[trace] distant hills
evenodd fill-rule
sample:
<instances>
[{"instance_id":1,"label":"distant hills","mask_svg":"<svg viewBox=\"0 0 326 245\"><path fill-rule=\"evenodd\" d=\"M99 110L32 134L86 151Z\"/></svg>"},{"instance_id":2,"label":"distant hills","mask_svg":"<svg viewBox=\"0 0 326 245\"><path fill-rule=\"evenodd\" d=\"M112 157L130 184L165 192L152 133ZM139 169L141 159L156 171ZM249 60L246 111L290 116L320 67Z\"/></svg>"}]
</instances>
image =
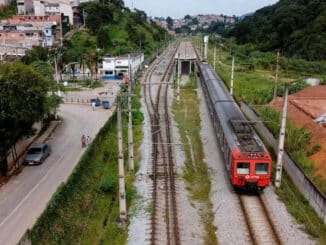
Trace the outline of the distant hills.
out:
<instances>
[{"instance_id":1,"label":"distant hills","mask_svg":"<svg viewBox=\"0 0 326 245\"><path fill-rule=\"evenodd\" d=\"M302 58L309 60L326 60L326 0L280 0L278 3L258 10L252 15L246 17L240 22L229 32L229 36L234 36L239 44L251 43L256 45L260 50L265 51L275 50L280 48L285 54Z\"/></svg>"}]
</instances>

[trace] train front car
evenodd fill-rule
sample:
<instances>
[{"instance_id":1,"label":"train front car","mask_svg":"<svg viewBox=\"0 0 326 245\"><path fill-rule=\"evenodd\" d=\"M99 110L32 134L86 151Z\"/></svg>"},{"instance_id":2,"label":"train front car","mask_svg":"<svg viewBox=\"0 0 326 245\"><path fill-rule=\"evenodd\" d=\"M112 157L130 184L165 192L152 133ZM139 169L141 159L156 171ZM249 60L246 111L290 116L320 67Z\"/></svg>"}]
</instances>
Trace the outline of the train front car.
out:
<instances>
[{"instance_id":1,"label":"train front car","mask_svg":"<svg viewBox=\"0 0 326 245\"><path fill-rule=\"evenodd\" d=\"M271 172L271 158L269 154L261 141L257 136L248 123L248 122L241 120L235 120L237 119L230 120L230 125L235 137L236 147L231 148L230 165L230 176L232 185L237 188L256 190L261 190L268 186L270 182Z\"/></svg>"},{"instance_id":2,"label":"train front car","mask_svg":"<svg viewBox=\"0 0 326 245\"><path fill-rule=\"evenodd\" d=\"M203 83L203 87L216 135L218 141L222 152L227 171L232 185L236 188L256 190L261 190L268 186L270 182L271 170L271 158L263 144L249 124L231 95L229 93L225 85L213 70L209 64L202 62L199 66L200 75Z\"/></svg>"}]
</instances>

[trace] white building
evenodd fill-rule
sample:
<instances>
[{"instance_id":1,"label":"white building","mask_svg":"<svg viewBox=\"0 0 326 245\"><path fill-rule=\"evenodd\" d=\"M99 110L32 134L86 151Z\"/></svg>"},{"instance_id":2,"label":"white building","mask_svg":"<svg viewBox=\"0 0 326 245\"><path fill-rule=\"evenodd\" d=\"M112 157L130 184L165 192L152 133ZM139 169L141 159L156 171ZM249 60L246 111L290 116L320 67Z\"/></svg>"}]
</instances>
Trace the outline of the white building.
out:
<instances>
[{"instance_id":1,"label":"white building","mask_svg":"<svg viewBox=\"0 0 326 245\"><path fill-rule=\"evenodd\" d=\"M60 15L62 14L69 17L69 25L73 25L74 16L73 15L73 6L75 6L76 2L77 1L67 0L17 0L17 6L18 14L21 15L33 15L37 16L56 15Z\"/></svg>"},{"instance_id":2,"label":"white building","mask_svg":"<svg viewBox=\"0 0 326 245\"><path fill-rule=\"evenodd\" d=\"M34 9L33 0L17 0L17 10L19 15L29 15L34 13Z\"/></svg>"},{"instance_id":3,"label":"white building","mask_svg":"<svg viewBox=\"0 0 326 245\"><path fill-rule=\"evenodd\" d=\"M102 62L99 66L99 73L106 79L121 79L126 75L128 75L129 59L129 55L130 55L130 62L132 73L133 76L137 71L144 60L144 54L142 53L133 53L115 57L113 57L109 55L105 56L104 57Z\"/></svg>"}]
</instances>

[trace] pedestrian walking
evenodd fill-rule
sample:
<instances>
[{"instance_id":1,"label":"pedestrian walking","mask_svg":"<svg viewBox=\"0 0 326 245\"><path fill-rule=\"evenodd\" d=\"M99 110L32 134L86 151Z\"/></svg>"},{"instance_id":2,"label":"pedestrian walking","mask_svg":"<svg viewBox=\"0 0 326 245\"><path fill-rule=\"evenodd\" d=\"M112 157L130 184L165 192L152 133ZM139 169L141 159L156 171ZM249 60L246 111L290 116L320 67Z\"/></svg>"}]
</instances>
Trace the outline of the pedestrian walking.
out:
<instances>
[{"instance_id":1,"label":"pedestrian walking","mask_svg":"<svg viewBox=\"0 0 326 245\"><path fill-rule=\"evenodd\" d=\"M82 148L86 147L86 139L85 135L82 135L81 140Z\"/></svg>"},{"instance_id":2,"label":"pedestrian walking","mask_svg":"<svg viewBox=\"0 0 326 245\"><path fill-rule=\"evenodd\" d=\"M88 145L90 145L92 138L89 136L87 136L86 143Z\"/></svg>"},{"instance_id":3,"label":"pedestrian walking","mask_svg":"<svg viewBox=\"0 0 326 245\"><path fill-rule=\"evenodd\" d=\"M91 103L92 107L93 112L95 109L95 105L96 105L94 101Z\"/></svg>"}]
</instances>

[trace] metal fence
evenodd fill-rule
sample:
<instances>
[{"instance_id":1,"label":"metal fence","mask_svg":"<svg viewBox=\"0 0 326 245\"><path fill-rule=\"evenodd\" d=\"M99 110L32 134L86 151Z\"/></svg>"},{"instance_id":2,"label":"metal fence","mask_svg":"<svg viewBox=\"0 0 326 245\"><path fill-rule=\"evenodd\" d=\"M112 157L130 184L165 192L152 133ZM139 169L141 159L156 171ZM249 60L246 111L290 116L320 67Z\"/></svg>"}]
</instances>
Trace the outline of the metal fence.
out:
<instances>
[{"instance_id":1,"label":"metal fence","mask_svg":"<svg viewBox=\"0 0 326 245\"><path fill-rule=\"evenodd\" d=\"M285 170L291 179L294 184L308 201L313 208L320 217L326 222L326 199L324 194L319 190L296 162L290 155L287 151L284 151L283 166ZM259 133L272 148L277 154L278 148L278 143L268 128L262 123L256 123L255 126L256 129ZM243 102L240 102L241 109L250 121L260 122L261 120L255 111L255 110Z\"/></svg>"}]
</instances>

